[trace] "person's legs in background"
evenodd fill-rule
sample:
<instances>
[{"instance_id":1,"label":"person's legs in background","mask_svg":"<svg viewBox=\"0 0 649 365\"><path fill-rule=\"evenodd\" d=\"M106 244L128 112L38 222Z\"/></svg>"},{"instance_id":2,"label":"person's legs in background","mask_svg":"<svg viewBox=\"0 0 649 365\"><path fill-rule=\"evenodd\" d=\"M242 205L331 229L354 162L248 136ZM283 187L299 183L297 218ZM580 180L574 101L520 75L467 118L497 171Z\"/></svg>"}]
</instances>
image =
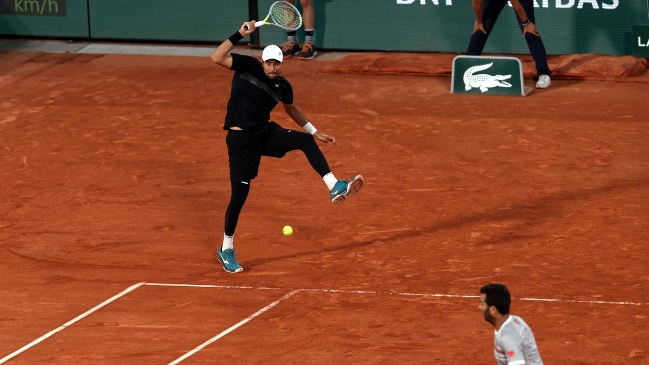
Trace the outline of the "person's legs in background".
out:
<instances>
[{"instance_id":1,"label":"person's legs in background","mask_svg":"<svg viewBox=\"0 0 649 365\"><path fill-rule=\"evenodd\" d=\"M483 14L482 17L483 26L486 32L486 34L479 30L472 34L466 54L469 55L478 56L482 54L484 48L488 38L495 25L496 22L505 5L507 4L507 0L484 0Z\"/></svg>"},{"instance_id":2,"label":"person's legs in background","mask_svg":"<svg viewBox=\"0 0 649 365\"><path fill-rule=\"evenodd\" d=\"M539 88L546 88L551 84L550 74L551 72L548 65L546 51L543 43L541 37L529 33L524 36L531 54L535 62L537 73L539 77L536 87ZM532 23L536 24L534 13L534 0L521 0L520 2L524 9L526 14ZM517 15L518 24L523 32L522 20Z\"/></svg>"},{"instance_id":3,"label":"person's legs in background","mask_svg":"<svg viewBox=\"0 0 649 365\"><path fill-rule=\"evenodd\" d=\"M311 0L300 0L302 11L303 22L305 34L305 41L300 45L299 41L297 38L297 31L287 31L287 41L283 43L281 47L284 58L290 58L295 55L302 60L312 59L317 53L314 46L315 40L315 11ZM295 0L286 0L291 4L295 5Z\"/></svg>"},{"instance_id":4,"label":"person's legs in background","mask_svg":"<svg viewBox=\"0 0 649 365\"><path fill-rule=\"evenodd\" d=\"M290 58L294 55L298 54L300 51L300 47L299 43L297 39L297 31L287 31L287 42L282 43L281 47L284 59Z\"/></svg>"},{"instance_id":5,"label":"person's legs in background","mask_svg":"<svg viewBox=\"0 0 649 365\"><path fill-rule=\"evenodd\" d=\"M300 48L300 52L298 54L298 59L302 60L306 60L313 59L317 52L316 51L314 46L315 42L315 13L313 5L312 0L300 0L303 12L303 19L305 34L305 39Z\"/></svg>"}]
</instances>

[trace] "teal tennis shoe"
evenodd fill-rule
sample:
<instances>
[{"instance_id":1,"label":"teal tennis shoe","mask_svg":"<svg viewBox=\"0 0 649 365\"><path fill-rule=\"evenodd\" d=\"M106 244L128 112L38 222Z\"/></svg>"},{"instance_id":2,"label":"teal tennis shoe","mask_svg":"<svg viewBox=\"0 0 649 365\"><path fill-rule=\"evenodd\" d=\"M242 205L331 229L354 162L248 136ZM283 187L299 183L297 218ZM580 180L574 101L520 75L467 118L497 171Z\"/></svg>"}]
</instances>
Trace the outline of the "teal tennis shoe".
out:
<instances>
[{"instance_id":1,"label":"teal tennis shoe","mask_svg":"<svg viewBox=\"0 0 649 365\"><path fill-rule=\"evenodd\" d=\"M363 176L358 175L353 178L349 180L338 180L330 191L330 197L333 204L339 204L343 202L348 198L356 193L362 188L364 181Z\"/></svg>"},{"instance_id":2,"label":"teal tennis shoe","mask_svg":"<svg viewBox=\"0 0 649 365\"><path fill-rule=\"evenodd\" d=\"M236 262L235 254L233 249L227 249L223 252L221 247L217 254L217 259L223 264L223 268L226 272L233 273L237 273L243 271L243 268Z\"/></svg>"}]
</instances>

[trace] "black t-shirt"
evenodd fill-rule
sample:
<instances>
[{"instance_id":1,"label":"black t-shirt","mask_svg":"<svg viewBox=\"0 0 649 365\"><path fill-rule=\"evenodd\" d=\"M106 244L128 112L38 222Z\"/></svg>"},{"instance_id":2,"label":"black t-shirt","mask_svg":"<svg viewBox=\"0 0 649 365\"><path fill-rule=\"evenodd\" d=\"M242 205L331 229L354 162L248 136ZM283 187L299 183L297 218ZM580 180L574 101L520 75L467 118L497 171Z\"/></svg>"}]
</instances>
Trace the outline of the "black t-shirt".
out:
<instances>
[{"instance_id":1,"label":"black t-shirt","mask_svg":"<svg viewBox=\"0 0 649 365\"><path fill-rule=\"evenodd\" d=\"M232 82L231 93L227 108L224 129L228 129L233 126L246 130L255 130L270 120L270 113L280 101L286 104L293 104L293 92L290 83L282 76L272 80L265 75L263 68L258 59L246 55L232 54L232 65L231 69L235 71Z\"/></svg>"}]
</instances>

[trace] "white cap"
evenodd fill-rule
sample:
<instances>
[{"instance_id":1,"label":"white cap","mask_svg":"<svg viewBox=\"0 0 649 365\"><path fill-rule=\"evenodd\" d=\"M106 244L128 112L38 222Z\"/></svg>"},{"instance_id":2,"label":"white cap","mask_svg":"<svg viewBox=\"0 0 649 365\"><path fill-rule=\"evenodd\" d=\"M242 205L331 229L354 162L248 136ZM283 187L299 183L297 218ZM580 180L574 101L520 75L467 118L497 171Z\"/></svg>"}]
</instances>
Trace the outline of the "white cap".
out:
<instances>
[{"instance_id":1,"label":"white cap","mask_svg":"<svg viewBox=\"0 0 649 365\"><path fill-rule=\"evenodd\" d=\"M268 61L269 59L273 59L279 61L279 62L283 62L283 54L281 50L278 46L274 45L268 45L270 46L265 47L262 54L262 60L264 61Z\"/></svg>"}]
</instances>

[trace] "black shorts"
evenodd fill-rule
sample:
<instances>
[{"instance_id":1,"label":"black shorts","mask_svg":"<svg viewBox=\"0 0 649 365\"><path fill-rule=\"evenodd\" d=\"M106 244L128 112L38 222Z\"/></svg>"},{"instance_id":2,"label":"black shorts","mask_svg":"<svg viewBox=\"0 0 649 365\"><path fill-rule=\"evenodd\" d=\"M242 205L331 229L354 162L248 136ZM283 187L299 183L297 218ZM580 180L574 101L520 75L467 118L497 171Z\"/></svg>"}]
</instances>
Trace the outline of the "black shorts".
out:
<instances>
[{"instance_id":1,"label":"black shorts","mask_svg":"<svg viewBox=\"0 0 649 365\"><path fill-rule=\"evenodd\" d=\"M286 141L291 138L291 134L297 135L303 132L283 128L275 122L270 122L259 130L251 131L243 130L239 131L230 129L227 134L226 139L228 150L230 173L230 181L233 182L249 181L257 177L258 171L262 156L267 156L281 158L289 151L284 147L287 145Z\"/></svg>"}]
</instances>

